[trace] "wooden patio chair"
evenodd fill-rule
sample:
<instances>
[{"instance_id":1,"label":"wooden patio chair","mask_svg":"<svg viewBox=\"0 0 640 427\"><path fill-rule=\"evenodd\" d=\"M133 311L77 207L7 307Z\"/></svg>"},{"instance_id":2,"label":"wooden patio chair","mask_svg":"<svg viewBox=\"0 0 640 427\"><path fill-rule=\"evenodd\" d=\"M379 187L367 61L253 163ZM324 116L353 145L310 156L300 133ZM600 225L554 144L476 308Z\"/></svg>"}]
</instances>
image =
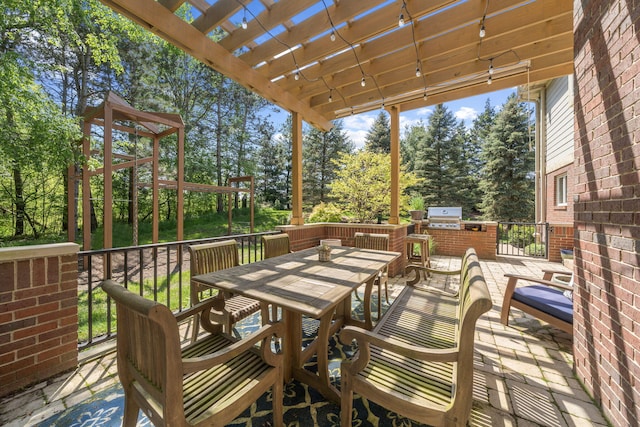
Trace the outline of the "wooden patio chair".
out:
<instances>
[{"instance_id":1,"label":"wooden patio chair","mask_svg":"<svg viewBox=\"0 0 640 427\"><path fill-rule=\"evenodd\" d=\"M236 240L226 240L218 242L194 245L189 246L191 277L237 266L239 265L239 260L237 244ZM261 311L263 324L269 319L267 306L262 306L259 301L239 295L225 295L219 291L214 298L224 299L224 307L219 311L211 312L211 321L222 325L224 332L231 334L234 323L251 315L257 311ZM191 279L190 295L191 305L196 305L211 292L211 288L203 286ZM200 323L198 314L194 318L192 337L194 342L198 334Z\"/></svg>"},{"instance_id":2,"label":"wooden patio chair","mask_svg":"<svg viewBox=\"0 0 640 427\"><path fill-rule=\"evenodd\" d=\"M125 402L123 427L136 427L139 409L143 410L154 426L191 426L195 425L224 426L237 417L264 393L272 388L273 400L273 424L282 427L283 397L283 357L272 352L271 339L285 331L281 323L265 325L260 330L241 340L235 339L227 334L211 333L181 349L178 322L200 312L204 329L213 331L217 328L209 322L207 312L222 301L211 298L175 315L164 305L144 298L111 281L104 281L101 287L116 304L117 316L117 362L118 374L124 390Z\"/></svg>"},{"instance_id":3,"label":"wooden patio chair","mask_svg":"<svg viewBox=\"0 0 640 427\"><path fill-rule=\"evenodd\" d=\"M287 233L283 233L279 234L273 235L268 235L262 236L262 245L264 253L264 259L266 259L286 254L292 252L290 246L290 241L289 237Z\"/></svg>"},{"instance_id":4,"label":"wooden patio chair","mask_svg":"<svg viewBox=\"0 0 640 427\"><path fill-rule=\"evenodd\" d=\"M501 323L508 327L510 308L515 307L568 333L573 336L573 327L572 274L565 271L543 270L543 279L532 277L506 274L508 281L504 296L501 314ZM525 286L516 286L523 283L530 283ZM568 280L559 280L564 277Z\"/></svg>"},{"instance_id":5,"label":"wooden patio chair","mask_svg":"<svg viewBox=\"0 0 640 427\"><path fill-rule=\"evenodd\" d=\"M356 248L376 250L389 251L389 238L388 234L380 234L356 232L354 236L354 245ZM378 320L381 316L382 296L381 289L382 291L382 284L384 284L384 297L387 303L389 303L388 294L388 266L382 271L381 271L376 280L378 291ZM359 300L359 297L356 289L356 296Z\"/></svg>"}]
</instances>

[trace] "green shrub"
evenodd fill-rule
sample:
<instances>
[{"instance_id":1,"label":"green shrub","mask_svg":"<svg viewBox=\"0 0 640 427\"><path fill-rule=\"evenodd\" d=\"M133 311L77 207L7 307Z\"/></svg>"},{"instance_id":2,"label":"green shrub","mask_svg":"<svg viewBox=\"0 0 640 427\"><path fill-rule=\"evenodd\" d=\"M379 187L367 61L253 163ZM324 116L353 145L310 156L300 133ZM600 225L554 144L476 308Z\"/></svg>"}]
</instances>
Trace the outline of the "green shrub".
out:
<instances>
[{"instance_id":1,"label":"green shrub","mask_svg":"<svg viewBox=\"0 0 640 427\"><path fill-rule=\"evenodd\" d=\"M534 234L535 228L533 227L513 225L508 233L508 242L512 245L521 248L527 247L534 242Z\"/></svg>"},{"instance_id":2,"label":"green shrub","mask_svg":"<svg viewBox=\"0 0 640 427\"><path fill-rule=\"evenodd\" d=\"M343 213L341 208L336 205L332 203L321 203L313 208L311 213L309 217L309 222L313 223L316 222L341 222Z\"/></svg>"}]
</instances>

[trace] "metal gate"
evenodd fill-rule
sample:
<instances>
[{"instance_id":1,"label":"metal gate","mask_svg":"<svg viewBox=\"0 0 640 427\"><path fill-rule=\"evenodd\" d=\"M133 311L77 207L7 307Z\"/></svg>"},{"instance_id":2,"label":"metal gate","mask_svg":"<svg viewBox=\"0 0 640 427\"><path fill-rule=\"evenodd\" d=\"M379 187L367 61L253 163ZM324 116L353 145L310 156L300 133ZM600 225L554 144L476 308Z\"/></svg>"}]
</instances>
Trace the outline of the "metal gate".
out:
<instances>
[{"instance_id":1,"label":"metal gate","mask_svg":"<svg viewBox=\"0 0 640 427\"><path fill-rule=\"evenodd\" d=\"M498 222L496 249L498 255L504 255L530 257L537 258L547 258L548 253L547 242L549 227L549 223Z\"/></svg>"}]
</instances>

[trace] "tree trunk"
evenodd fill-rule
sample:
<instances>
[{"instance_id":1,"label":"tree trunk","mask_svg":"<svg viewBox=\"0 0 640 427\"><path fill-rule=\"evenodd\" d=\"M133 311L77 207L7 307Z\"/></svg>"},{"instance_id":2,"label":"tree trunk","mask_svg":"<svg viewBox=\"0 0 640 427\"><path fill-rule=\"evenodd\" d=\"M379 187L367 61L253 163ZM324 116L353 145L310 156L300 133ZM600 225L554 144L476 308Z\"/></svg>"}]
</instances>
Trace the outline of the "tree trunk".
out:
<instances>
[{"instance_id":1,"label":"tree trunk","mask_svg":"<svg viewBox=\"0 0 640 427\"><path fill-rule=\"evenodd\" d=\"M23 187L23 181L22 177L21 172L17 164L14 164L13 170L13 174L15 191L15 221L14 236L24 236L24 229L25 209L26 205L24 200Z\"/></svg>"}]
</instances>

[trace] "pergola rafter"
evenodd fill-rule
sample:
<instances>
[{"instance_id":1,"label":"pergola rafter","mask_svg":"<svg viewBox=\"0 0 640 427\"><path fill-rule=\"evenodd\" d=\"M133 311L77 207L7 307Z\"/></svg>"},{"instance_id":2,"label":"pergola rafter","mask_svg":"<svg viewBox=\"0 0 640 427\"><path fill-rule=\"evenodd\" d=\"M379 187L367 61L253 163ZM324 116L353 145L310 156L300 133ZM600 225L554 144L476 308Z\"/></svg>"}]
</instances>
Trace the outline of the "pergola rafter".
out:
<instances>
[{"instance_id":1,"label":"pergola rafter","mask_svg":"<svg viewBox=\"0 0 640 427\"><path fill-rule=\"evenodd\" d=\"M392 114L392 126L399 123L398 116L401 112L506 88L542 81L573 73L573 0L565 0L278 0L100 0L105 4L133 20L243 86L292 113L293 123L293 224L302 224L301 195L301 120L306 121L320 129L329 130L332 120L351 114L384 108ZM399 179L398 160L393 158L399 141L399 133L392 129L392 181ZM397 223L399 212L398 200L392 200L390 223ZM180 7L190 8L193 21L187 21L177 12ZM224 36L215 42L210 36L213 31ZM392 191L392 199L400 196Z\"/></svg>"}]
</instances>

